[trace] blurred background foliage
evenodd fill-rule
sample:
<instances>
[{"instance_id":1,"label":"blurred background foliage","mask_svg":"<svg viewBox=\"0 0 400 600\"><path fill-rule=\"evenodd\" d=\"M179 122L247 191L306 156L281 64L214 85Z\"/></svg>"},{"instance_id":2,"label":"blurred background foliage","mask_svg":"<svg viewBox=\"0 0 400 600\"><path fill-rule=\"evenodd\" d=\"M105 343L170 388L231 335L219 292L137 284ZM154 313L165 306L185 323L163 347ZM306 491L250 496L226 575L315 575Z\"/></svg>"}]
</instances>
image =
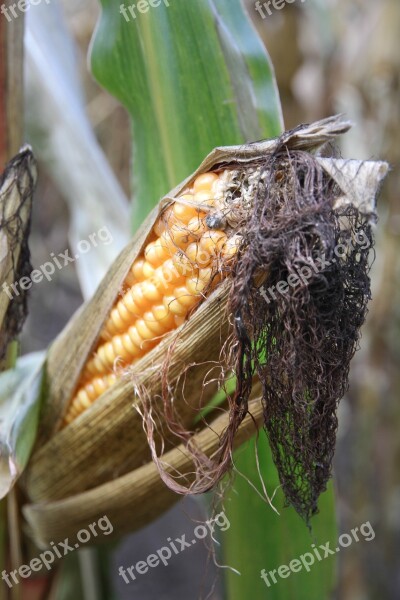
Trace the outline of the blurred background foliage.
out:
<instances>
[{"instance_id":1,"label":"blurred background foliage","mask_svg":"<svg viewBox=\"0 0 400 600\"><path fill-rule=\"evenodd\" d=\"M360 542L349 547L339 555L339 580L335 596L341 600L374 599L391 599L400 598L400 405L398 401L400 389L400 204L397 199L400 186L399 158L400 98L400 3L396 0L308 0L291 4L264 19L255 11L253 0L245 1L274 64L280 92L286 128L318 119L336 112L345 112L357 125L345 138L341 150L343 155L358 158L380 158L389 161L393 170L384 186L379 205L379 226L377 230L377 256L372 272L373 300L359 351L352 363L350 389L340 406L340 423L335 465L337 504L341 532L346 532L366 521L370 521L377 535L372 543ZM130 131L127 113L113 98L95 84L87 68L87 51L99 11L97 0L63 0L63 7L68 27L76 40L86 111L101 146L127 197L135 190L130 190ZM31 296L30 313L22 339L22 353L44 349L62 328L82 301L77 275L72 264L57 273L57 280L34 287ZM47 174L43 164L34 213L31 246L34 264L43 264L51 252L60 252L68 247L68 225L71 217L62 191Z\"/></svg>"}]
</instances>

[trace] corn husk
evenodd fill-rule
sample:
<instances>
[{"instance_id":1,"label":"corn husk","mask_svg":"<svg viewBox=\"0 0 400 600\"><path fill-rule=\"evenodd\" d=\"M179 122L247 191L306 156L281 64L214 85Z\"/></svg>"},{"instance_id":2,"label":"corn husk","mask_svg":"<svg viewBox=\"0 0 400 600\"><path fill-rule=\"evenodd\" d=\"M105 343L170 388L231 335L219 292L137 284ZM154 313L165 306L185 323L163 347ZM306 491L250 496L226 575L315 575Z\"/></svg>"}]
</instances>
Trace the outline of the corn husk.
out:
<instances>
[{"instance_id":1,"label":"corn husk","mask_svg":"<svg viewBox=\"0 0 400 600\"><path fill-rule=\"evenodd\" d=\"M206 405L217 389L215 381L223 375L223 367L220 363L221 346L228 340L230 329L229 316L226 306L230 283L224 281L180 328L166 336L151 352L135 363L128 374L106 392L70 425L61 431L57 430L83 368L113 305L120 287L132 264L142 250L161 210L185 189L198 174L221 167L259 163L283 142L290 148L312 152L349 129L350 124L338 116L307 126L302 126L278 139L213 150L196 171L166 196L152 212L136 236L115 262L91 301L82 307L50 348L45 371L47 398L39 441L24 479L24 486L31 502L24 510L35 540L42 545L54 539L55 533L66 536L103 514L114 516L117 534L135 529L158 515L179 497L167 489L150 461L150 453L140 414L141 390L145 391L155 405L160 404L162 381L161 374L168 349L175 346L168 365L168 383L174 389L175 407L183 424L190 429L200 408ZM321 165L337 182L343 193L340 201L363 203L364 212L374 215L376 192L388 168L385 163L350 161L343 163L334 159L320 158ZM182 470L190 458L182 459L183 448L170 449L177 442L167 436L165 449L170 467ZM197 434L202 447L212 452L216 439L207 428ZM212 377L208 385L203 385L211 364L220 370L219 377ZM253 434L254 430L245 425L240 440ZM147 498L151 499L144 510L142 504ZM190 366L185 375L183 388L182 373Z\"/></svg>"},{"instance_id":2,"label":"corn husk","mask_svg":"<svg viewBox=\"0 0 400 600\"><path fill-rule=\"evenodd\" d=\"M112 480L95 488L72 496L65 500L27 505L24 509L24 514L29 525L31 534L39 546L44 547L54 540L62 540L68 536L73 537L81 529L93 521L93 515L107 515L114 529L112 538L139 528L147 524L175 503L179 496L161 482L158 469L153 462L149 462L122 476ZM222 434L228 424L228 416L226 412L211 422L209 428L204 429L194 436L194 441L209 456L216 451ZM243 422L235 439L236 448L255 434L262 421L263 411L261 402L259 398L249 402L249 413ZM167 472L178 470L184 473L193 472L192 457L182 444L163 454L163 460Z\"/></svg>"}]
</instances>

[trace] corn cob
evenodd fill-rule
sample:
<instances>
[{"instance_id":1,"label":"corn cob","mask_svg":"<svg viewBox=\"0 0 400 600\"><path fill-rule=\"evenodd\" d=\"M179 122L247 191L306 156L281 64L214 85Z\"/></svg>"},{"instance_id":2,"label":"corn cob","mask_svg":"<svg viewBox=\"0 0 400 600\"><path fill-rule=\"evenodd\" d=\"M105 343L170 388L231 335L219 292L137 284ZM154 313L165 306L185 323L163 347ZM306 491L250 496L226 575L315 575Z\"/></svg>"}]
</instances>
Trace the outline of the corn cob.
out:
<instances>
[{"instance_id":1,"label":"corn cob","mask_svg":"<svg viewBox=\"0 0 400 600\"><path fill-rule=\"evenodd\" d=\"M124 282L120 299L116 302L106 323L100 334L98 344L83 370L75 393L64 418L63 427L71 422L88 407L117 380L118 367L124 368L132 364L160 342L161 337L180 326L204 297L229 271L228 265L238 250L240 237L234 233L228 237L227 232L215 226L225 227L225 218L220 211L230 176L229 170L217 173L209 172L198 176L191 187L175 200L160 216L156 222L145 249L132 266Z\"/></svg>"}]
</instances>

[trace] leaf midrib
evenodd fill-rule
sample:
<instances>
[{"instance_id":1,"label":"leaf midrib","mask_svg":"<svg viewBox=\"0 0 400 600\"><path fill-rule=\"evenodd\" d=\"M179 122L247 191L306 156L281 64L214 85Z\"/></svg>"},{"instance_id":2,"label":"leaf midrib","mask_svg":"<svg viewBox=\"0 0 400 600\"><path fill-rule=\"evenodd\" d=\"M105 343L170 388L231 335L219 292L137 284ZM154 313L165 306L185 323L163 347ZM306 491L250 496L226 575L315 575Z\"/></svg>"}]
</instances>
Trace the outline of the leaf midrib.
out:
<instances>
[{"instance_id":1,"label":"leaf midrib","mask_svg":"<svg viewBox=\"0 0 400 600\"><path fill-rule=\"evenodd\" d=\"M173 187L178 182L178 175L174 168L174 164L171 153L169 152L170 142L168 131L168 126L165 117L165 110L163 100L163 91L160 84L160 78L157 64L155 47L153 41L154 37L151 33L150 23L150 19L142 19L141 27L144 50L143 56L146 62L148 82L155 114L157 124L160 135L160 140L168 179L169 187Z\"/></svg>"}]
</instances>

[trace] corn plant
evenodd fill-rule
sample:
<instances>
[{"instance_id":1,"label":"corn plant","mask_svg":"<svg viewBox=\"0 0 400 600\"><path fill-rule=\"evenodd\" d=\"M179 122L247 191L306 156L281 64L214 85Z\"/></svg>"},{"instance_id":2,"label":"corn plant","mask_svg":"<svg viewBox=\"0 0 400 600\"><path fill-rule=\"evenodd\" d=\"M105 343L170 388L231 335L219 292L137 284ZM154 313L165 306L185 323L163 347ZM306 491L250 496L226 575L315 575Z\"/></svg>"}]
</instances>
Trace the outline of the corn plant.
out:
<instances>
[{"instance_id":1,"label":"corn plant","mask_svg":"<svg viewBox=\"0 0 400 600\"><path fill-rule=\"evenodd\" d=\"M107 513L118 537L149 522L183 495L212 491L233 466L241 475L224 497L233 526L223 545L224 560L243 575L227 574L226 586L228 598L265 597L265 585L259 576L265 561L277 565L311 545L309 526L323 542L335 539L332 488L325 492L330 478L335 439L337 405L346 388L349 363L355 349L369 296L369 250L372 244L370 221L378 186L386 172L386 164L323 158L318 150L349 130L350 123L339 116L284 132L272 66L239 0L184 1L164 2L148 13L125 19L110 0L103 0L101 17L92 46L91 66L97 79L125 105L132 119L133 155L133 239L114 262L92 299L79 311L49 349L42 372L42 407L38 439L22 481L27 500L21 508L31 537L40 547L74 534L94 517ZM304 597L326 597L333 584L334 561L326 561L302 577ZM280 295L266 301L263 294L291 276L299 281ZM300 597L293 582L270 591L271 598ZM277 502L269 499L267 488L282 487ZM363 248L349 244L356 235L369 243ZM311 273L310 282L297 275L305 265ZM275 514L285 500L293 510ZM257 442L233 452L256 435ZM318 271L319 254L327 257ZM315 520L321 493L320 516ZM336 247L346 247L337 258ZM290 527L291 543L285 537Z\"/></svg>"}]
</instances>

